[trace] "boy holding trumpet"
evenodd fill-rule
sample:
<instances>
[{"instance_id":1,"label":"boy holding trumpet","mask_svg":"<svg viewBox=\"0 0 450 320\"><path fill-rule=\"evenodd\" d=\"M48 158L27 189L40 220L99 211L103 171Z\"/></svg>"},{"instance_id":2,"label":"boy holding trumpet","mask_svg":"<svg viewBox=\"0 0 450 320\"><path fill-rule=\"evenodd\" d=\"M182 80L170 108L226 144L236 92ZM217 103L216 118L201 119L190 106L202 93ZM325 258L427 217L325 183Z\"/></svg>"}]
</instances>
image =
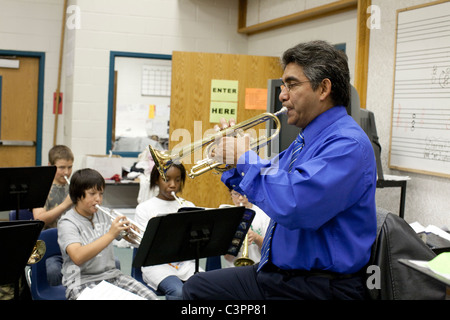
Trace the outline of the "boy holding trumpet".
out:
<instances>
[{"instance_id":1,"label":"boy holding trumpet","mask_svg":"<svg viewBox=\"0 0 450 320\"><path fill-rule=\"evenodd\" d=\"M129 231L132 226L127 221L125 216L120 216L113 220L101 212L97 212L99 206L102 202L105 185L104 179L97 171L90 169L81 169L74 173L71 180L69 192L74 207L63 216L58 223L58 241L63 257L63 284L66 288L66 298L71 299L76 299L86 287L93 288L103 280L147 299L156 299L156 295L147 287L133 278L124 274L116 268L112 244L113 240L119 238L121 233Z\"/></svg>"}]
</instances>

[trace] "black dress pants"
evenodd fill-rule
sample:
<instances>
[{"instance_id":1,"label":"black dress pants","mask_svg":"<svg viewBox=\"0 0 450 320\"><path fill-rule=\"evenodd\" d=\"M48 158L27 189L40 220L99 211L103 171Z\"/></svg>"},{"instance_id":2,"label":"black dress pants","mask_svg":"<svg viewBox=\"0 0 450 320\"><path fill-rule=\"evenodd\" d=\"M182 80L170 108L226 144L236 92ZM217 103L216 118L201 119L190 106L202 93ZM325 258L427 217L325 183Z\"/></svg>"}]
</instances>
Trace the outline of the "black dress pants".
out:
<instances>
[{"instance_id":1,"label":"black dress pants","mask_svg":"<svg viewBox=\"0 0 450 320\"><path fill-rule=\"evenodd\" d=\"M337 277L315 273L304 273L300 274L264 267L260 272L256 272L257 265L252 266L228 268L198 273L191 277L183 286L183 299L188 300L281 300L285 299L302 300L363 299L365 294L363 277L358 275L353 276Z\"/></svg>"}]
</instances>

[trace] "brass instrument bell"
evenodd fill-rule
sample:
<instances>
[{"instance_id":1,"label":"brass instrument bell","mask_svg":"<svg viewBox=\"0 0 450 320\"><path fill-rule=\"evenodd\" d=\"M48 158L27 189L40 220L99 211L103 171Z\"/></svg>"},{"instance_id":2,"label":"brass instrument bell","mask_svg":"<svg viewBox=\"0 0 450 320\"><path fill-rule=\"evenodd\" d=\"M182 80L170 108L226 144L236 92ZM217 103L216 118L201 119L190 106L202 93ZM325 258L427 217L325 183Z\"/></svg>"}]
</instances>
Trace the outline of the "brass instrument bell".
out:
<instances>
[{"instance_id":1,"label":"brass instrument bell","mask_svg":"<svg viewBox=\"0 0 450 320\"><path fill-rule=\"evenodd\" d=\"M245 266L249 266L254 265L254 261L253 260L249 258L248 247L248 233L245 237L243 244L243 246L242 257L239 258L234 261L234 266L238 267Z\"/></svg>"},{"instance_id":2,"label":"brass instrument bell","mask_svg":"<svg viewBox=\"0 0 450 320\"><path fill-rule=\"evenodd\" d=\"M34 245L33 250L28 260L27 264L34 264L38 262L44 257L46 250L46 245L44 241L42 240L37 240L36 244Z\"/></svg>"}]
</instances>

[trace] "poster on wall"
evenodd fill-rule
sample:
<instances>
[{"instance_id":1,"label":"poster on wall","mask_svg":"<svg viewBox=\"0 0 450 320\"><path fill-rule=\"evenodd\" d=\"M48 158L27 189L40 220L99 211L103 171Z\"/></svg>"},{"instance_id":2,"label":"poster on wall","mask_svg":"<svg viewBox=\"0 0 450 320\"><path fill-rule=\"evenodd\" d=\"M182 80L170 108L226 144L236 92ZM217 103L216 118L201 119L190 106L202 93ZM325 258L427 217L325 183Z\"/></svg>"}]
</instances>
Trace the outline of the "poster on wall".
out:
<instances>
[{"instance_id":1,"label":"poster on wall","mask_svg":"<svg viewBox=\"0 0 450 320\"><path fill-rule=\"evenodd\" d=\"M245 109L267 110L267 88L246 88L245 93Z\"/></svg>"}]
</instances>

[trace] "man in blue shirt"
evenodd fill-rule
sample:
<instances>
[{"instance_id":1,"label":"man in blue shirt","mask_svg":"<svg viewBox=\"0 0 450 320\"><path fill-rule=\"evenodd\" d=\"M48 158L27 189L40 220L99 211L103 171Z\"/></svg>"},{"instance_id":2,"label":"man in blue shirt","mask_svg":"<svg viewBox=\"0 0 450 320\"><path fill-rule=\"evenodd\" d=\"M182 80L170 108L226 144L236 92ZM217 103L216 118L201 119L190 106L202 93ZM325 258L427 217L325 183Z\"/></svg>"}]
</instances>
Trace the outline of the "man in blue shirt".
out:
<instances>
[{"instance_id":1,"label":"man in blue shirt","mask_svg":"<svg viewBox=\"0 0 450 320\"><path fill-rule=\"evenodd\" d=\"M269 162L260 159L249 147L248 140L244 137L222 139L215 151L216 159L233 159L237 167L222 174L222 181L228 186L247 196L250 201L265 211L272 221L267 231L259 265L213 271L196 275L186 283L183 290L185 299L364 299L364 266L369 260L371 248L376 236L376 208L375 201L376 179L376 164L372 145L363 130L346 112L350 94L350 78L346 56L324 41L313 41L295 46L284 53L282 59L284 70L282 80L284 84L279 99L287 109L288 123L300 128L300 134L290 147Z\"/></svg>"}]
</instances>

